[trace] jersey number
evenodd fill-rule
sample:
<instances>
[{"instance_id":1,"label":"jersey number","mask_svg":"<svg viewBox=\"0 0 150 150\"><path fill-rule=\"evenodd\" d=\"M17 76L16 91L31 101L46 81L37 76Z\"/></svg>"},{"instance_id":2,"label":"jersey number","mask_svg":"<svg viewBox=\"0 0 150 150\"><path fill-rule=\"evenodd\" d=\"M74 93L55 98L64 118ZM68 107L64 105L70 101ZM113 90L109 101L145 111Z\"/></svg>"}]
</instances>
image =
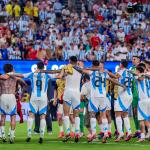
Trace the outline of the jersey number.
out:
<instances>
[{"instance_id":1,"label":"jersey number","mask_svg":"<svg viewBox=\"0 0 150 150\"><path fill-rule=\"evenodd\" d=\"M42 81L41 80L37 80L36 83L37 88L41 91L42 89Z\"/></svg>"},{"instance_id":2,"label":"jersey number","mask_svg":"<svg viewBox=\"0 0 150 150\"><path fill-rule=\"evenodd\" d=\"M125 83L124 83L126 87L132 88L130 87L132 87L132 83L131 79L126 77Z\"/></svg>"},{"instance_id":3,"label":"jersey number","mask_svg":"<svg viewBox=\"0 0 150 150\"><path fill-rule=\"evenodd\" d=\"M104 83L105 82L105 78L103 81L102 77L98 76L95 77L95 82L94 83L96 87L100 87L100 83Z\"/></svg>"}]
</instances>

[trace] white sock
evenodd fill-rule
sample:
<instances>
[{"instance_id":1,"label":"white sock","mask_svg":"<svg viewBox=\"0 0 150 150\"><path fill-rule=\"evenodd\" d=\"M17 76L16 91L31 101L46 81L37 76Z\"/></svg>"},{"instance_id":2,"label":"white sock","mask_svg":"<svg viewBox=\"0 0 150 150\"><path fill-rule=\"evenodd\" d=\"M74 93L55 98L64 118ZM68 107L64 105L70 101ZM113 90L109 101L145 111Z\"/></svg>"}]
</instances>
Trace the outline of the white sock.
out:
<instances>
[{"instance_id":1,"label":"white sock","mask_svg":"<svg viewBox=\"0 0 150 150\"><path fill-rule=\"evenodd\" d=\"M14 139L15 130L10 130L10 138Z\"/></svg>"},{"instance_id":2,"label":"white sock","mask_svg":"<svg viewBox=\"0 0 150 150\"><path fill-rule=\"evenodd\" d=\"M33 124L34 119L30 117L29 117L27 121L27 136L30 137L31 137L32 126Z\"/></svg>"},{"instance_id":3,"label":"white sock","mask_svg":"<svg viewBox=\"0 0 150 150\"><path fill-rule=\"evenodd\" d=\"M103 124L99 124L100 131L103 132L104 132L103 129Z\"/></svg>"},{"instance_id":4,"label":"white sock","mask_svg":"<svg viewBox=\"0 0 150 150\"><path fill-rule=\"evenodd\" d=\"M120 117L116 117L116 121L117 129L119 133L120 136L123 136L122 123L122 118Z\"/></svg>"},{"instance_id":5,"label":"white sock","mask_svg":"<svg viewBox=\"0 0 150 150\"><path fill-rule=\"evenodd\" d=\"M150 136L150 128L148 128L148 133Z\"/></svg>"},{"instance_id":6,"label":"white sock","mask_svg":"<svg viewBox=\"0 0 150 150\"><path fill-rule=\"evenodd\" d=\"M2 138L5 138L5 126L1 126L1 128Z\"/></svg>"},{"instance_id":7,"label":"white sock","mask_svg":"<svg viewBox=\"0 0 150 150\"><path fill-rule=\"evenodd\" d=\"M109 134L108 133L108 121L105 117L105 119L102 119L103 129L105 135Z\"/></svg>"},{"instance_id":8,"label":"white sock","mask_svg":"<svg viewBox=\"0 0 150 150\"><path fill-rule=\"evenodd\" d=\"M46 125L46 120L45 119L41 119L40 122L40 137L43 138L44 138L45 129Z\"/></svg>"},{"instance_id":9,"label":"white sock","mask_svg":"<svg viewBox=\"0 0 150 150\"><path fill-rule=\"evenodd\" d=\"M131 129L129 117L125 117L124 119L123 117L125 127L127 132L128 132L128 135L132 134L131 133Z\"/></svg>"},{"instance_id":10,"label":"white sock","mask_svg":"<svg viewBox=\"0 0 150 150\"><path fill-rule=\"evenodd\" d=\"M71 124L71 130L74 134L75 132L75 123L73 124Z\"/></svg>"},{"instance_id":11,"label":"white sock","mask_svg":"<svg viewBox=\"0 0 150 150\"><path fill-rule=\"evenodd\" d=\"M96 118L91 118L90 121L91 128L92 134L96 134Z\"/></svg>"},{"instance_id":12,"label":"white sock","mask_svg":"<svg viewBox=\"0 0 150 150\"><path fill-rule=\"evenodd\" d=\"M108 126L108 131L111 132L111 123L109 123Z\"/></svg>"},{"instance_id":13,"label":"white sock","mask_svg":"<svg viewBox=\"0 0 150 150\"><path fill-rule=\"evenodd\" d=\"M141 139L145 139L145 134L143 133L141 133Z\"/></svg>"},{"instance_id":14,"label":"white sock","mask_svg":"<svg viewBox=\"0 0 150 150\"><path fill-rule=\"evenodd\" d=\"M63 132L63 126L61 126L63 125L59 126L60 132Z\"/></svg>"},{"instance_id":15,"label":"white sock","mask_svg":"<svg viewBox=\"0 0 150 150\"><path fill-rule=\"evenodd\" d=\"M78 134L80 133L80 118L79 117L75 117L75 133Z\"/></svg>"},{"instance_id":16,"label":"white sock","mask_svg":"<svg viewBox=\"0 0 150 150\"><path fill-rule=\"evenodd\" d=\"M69 116L64 116L64 126L67 134L70 134L70 125Z\"/></svg>"}]
</instances>

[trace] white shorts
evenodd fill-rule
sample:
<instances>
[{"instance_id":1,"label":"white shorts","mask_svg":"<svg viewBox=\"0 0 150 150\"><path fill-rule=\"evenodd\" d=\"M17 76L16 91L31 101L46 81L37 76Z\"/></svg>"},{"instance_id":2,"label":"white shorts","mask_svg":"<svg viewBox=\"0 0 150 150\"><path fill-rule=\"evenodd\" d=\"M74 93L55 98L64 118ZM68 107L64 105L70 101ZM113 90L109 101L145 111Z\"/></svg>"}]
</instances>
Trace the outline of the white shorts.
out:
<instances>
[{"instance_id":1,"label":"white shorts","mask_svg":"<svg viewBox=\"0 0 150 150\"><path fill-rule=\"evenodd\" d=\"M150 98L148 99L144 99L143 101L143 99L138 102L138 120L146 120L150 121Z\"/></svg>"},{"instance_id":2,"label":"white shorts","mask_svg":"<svg viewBox=\"0 0 150 150\"><path fill-rule=\"evenodd\" d=\"M93 111L96 113L99 111L104 112L106 111L107 106L106 102L106 98L105 97L101 97L99 98L91 98L91 100L89 102L88 108L90 112Z\"/></svg>"},{"instance_id":3,"label":"white shorts","mask_svg":"<svg viewBox=\"0 0 150 150\"><path fill-rule=\"evenodd\" d=\"M8 115L12 115L10 116L15 115L16 115L17 111L17 109L16 98L14 94L3 94L1 95L0 104L0 108L1 114Z\"/></svg>"},{"instance_id":4,"label":"white shorts","mask_svg":"<svg viewBox=\"0 0 150 150\"><path fill-rule=\"evenodd\" d=\"M107 95L106 99L106 103L107 107L106 110L111 110L111 96L109 95Z\"/></svg>"},{"instance_id":5,"label":"white shorts","mask_svg":"<svg viewBox=\"0 0 150 150\"><path fill-rule=\"evenodd\" d=\"M76 109L80 109L80 91L74 90L65 90L64 92L63 99L70 107L72 104L73 110Z\"/></svg>"},{"instance_id":6,"label":"white shorts","mask_svg":"<svg viewBox=\"0 0 150 150\"><path fill-rule=\"evenodd\" d=\"M131 95L127 94L126 90L125 92L123 92L119 93L117 100L114 101L114 111L120 111L127 112L132 102L133 96L132 98L132 93Z\"/></svg>"},{"instance_id":7,"label":"white shorts","mask_svg":"<svg viewBox=\"0 0 150 150\"><path fill-rule=\"evenodd\" d=\"M33 95L31 95L31 97L29 105L29 111L35 114L38 113L40 114L38 115L46 114L48 105L47 95L45 94L40 97L37 97Z\"/></svg>"}]
</instances>

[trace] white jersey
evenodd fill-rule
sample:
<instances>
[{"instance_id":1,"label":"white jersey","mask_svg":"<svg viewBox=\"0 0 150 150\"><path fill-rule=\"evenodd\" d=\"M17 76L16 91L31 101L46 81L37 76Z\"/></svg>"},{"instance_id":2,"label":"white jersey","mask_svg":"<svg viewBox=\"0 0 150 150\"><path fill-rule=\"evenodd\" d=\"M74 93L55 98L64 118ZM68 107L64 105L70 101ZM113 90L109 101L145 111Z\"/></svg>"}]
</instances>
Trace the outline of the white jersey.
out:
<instances>
[{"instance_id":1,"label":"white jersey","mask_svg":"<svg viewBox=\"0 0 150 150\"><path fill-rule=\"evenodd\" d=\"M80 91L80 87L81 79L82 74L78 72L78 71L73 68L73 74L71 75L67 75L66 78L65 86L65 90L71 90Z\"/></svg>"},{"instance_id":2,"label":"white jersey","mask_svg":"<svg viewBox=\"0 0 150 150\"><path fill-rule=\"evenodd\" d=\"M150 98L150 81L147 79L145 79L143 80L135 82L137 83L137 87L139 96L139 100L143 100L149 98Z\"/></svg>"},{"instance_id":3,"label":"white jersey","mask_svg":"<svg viewBox=\"0 0 150 150\"><path fill-rule=\"evenodd\" d=\"M87 83L84 83L81 89L81 95L86 96L87 99L90 100L90 94L91 90L90 86L90 82L85 82Z\"/></svg>"},{"instance_id":4,"label":"white jersey","mask_svg":"<svg viewBox=\"0 0 150 150\"><path fill-rule=\"evenodd\" d=\"M106 97L106 81L109 76L108 75L106 72L102 73L98 71L91 71L90 76L90 80L91 94L91 98L93 98Z\"/></svg>"},{"instance_id":5,"label":"white jersey","mask_svg":"<svg viewBox=\"0 0 150 150\"><path fill-rule=\"evenodd\" d=\"M28 73L23 75L24 77L25 78L31 79L29 80L31 81L32 95L33 95L37 97L41 97L46 94L47 94L48 82L48 81L52 76L49 75L45 73Z\"/></svg>"},{"instance_id":6,"label":"white jersey","mask_svg":"<svg viewBox=\"0 0 150 150\"><path fill-rule=\"evenodd\" d=\"M119 78L119 83L121 83L121 84L126 86L128 88L124 91L125 90L121 87L119 87L119 92L121 93L119 93L120 95L123 91L127 93L125 94L132 96L132 91L131 86L132 88L133 75L126 70L128 69L121 69L123 70L119 70L118 74L122 77Z\"/></svg>"}]
</instances>

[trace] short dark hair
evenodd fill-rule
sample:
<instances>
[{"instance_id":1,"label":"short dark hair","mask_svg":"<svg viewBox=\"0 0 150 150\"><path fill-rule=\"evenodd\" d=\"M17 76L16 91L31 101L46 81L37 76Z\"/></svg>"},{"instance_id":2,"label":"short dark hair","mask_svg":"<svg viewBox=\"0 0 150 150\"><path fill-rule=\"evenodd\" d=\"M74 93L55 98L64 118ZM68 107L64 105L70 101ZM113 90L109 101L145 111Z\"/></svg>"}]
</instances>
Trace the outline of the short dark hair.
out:
<instances>
[{"instance_id":1,"label":"short dark hair","mask_svg":"<svg viewBox=\"0 0 150 150\"><path fill-rule=\"evenodd\" d=\"M72 63L77 63L77 57L76 56L72 56L69 58Z\"/></svg>"},{"instance_id":2,"label":"short dark hair","mask_svg":"<svg viewBox=\"0 0 150 150\"><path fill-rule=\"evenodd\" d=\"M121 65L122 63L123 67L127 68L128 66L128 62L125 60L121 60Z\"/></svg>"},{"instance_id":3,"label":"short dark hair","mask_svg":"<svg viewBox=\"0 0 150 150\"><path fill-rule=\"evenodd\" d=\"M4 72L7 73L14 71L13 70L13 65L11 64L5 64L3 68Z\"/></svg>"},{"instance_id":4,"label":"short dark hair","mask_svg":"<svg viewBox=\"0 0 150 150\"><path fill-rule=\"evenodd\" d=\"M137 70L141 73L144 73L144 68L140 66L137 66L136 69Z\"/></svg>"},{"instance_id":5,"label":"short dark hair","mask_svg":"<svg viewBox=\"0 0 150 150\"><path fill-rule=\"evenodd\" d=\"M137 55L133 55L133 57L140 59L141 58Z\"/></svg>"},{"instance_id":6,"label":"short dark hair","mask_svg":"<svg viewBox=\"0 0 150 150\"><path fill-rule=\"evenodd\" d=\"M138 67L142 67L146 69L146 65L144 63L140 63L138 66Z\"/></svg>"},{"instance_id":7,"label":"short dark hair","mask_svg":"<svg viewBox=\"0 0 150 150\"><path fill-rule=\"evenodd\" d=\"M38 62L37 65L37 69L41 69L40 70L44 69L44 63L42 62Z\"/></svg>"},{"instance_id":8,"label":"short dark hair","mask_svg":"<svg viewBox=\"0 0 150 150\"><path fill-rule=\"evenodd\" d=\"M92 65L95 66L99 66L99 61L98 60L94 60L93 62L92 60Z\"/></svg>"}]
</instances>

